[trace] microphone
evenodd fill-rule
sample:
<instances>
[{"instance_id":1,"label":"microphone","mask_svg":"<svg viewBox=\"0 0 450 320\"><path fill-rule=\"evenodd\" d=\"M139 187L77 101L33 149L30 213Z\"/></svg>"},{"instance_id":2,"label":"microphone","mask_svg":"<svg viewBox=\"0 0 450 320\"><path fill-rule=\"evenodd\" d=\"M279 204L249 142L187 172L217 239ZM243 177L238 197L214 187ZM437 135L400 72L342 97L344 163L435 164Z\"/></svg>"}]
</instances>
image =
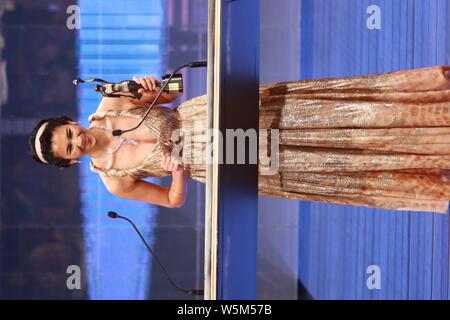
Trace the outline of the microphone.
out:
<instances>
[{"instance_id":1,"label":"microphone","mask_svg":"<svg viewBox=\"0 0 450 320\"><path fill-rule=\"evenodd\" d=\"M114 136L121 136L123 133L132 131L140 127L155 104L166 87L170 82L170 81L174 76L177 73L182 69L186 67L190 67L194 68L201 67L206 67L207 65L207 61L199 61L197 62L192 62L181 66L176 69L170 74L169 78L165 81L163 85L160 89L158 93L152 103L143 116L140 122L134 127L130 129L126 130L117 129L112 132L113 137Z\"/></svg>"},{"instance_id":2,"label":"microphone","mask_svg":"<svg viewBox=\"0 0 450 320\"><path fill-rule=\"evenodd\" d=\"M207 61L200 61L196 62L192 62L187 65L192 68L203 67L207 67Z\"/></svg>"},{"instance_id":3,"label":"microphone","mask_svg":"<svg viewBox=\"0 0 450 320\"><path fill-rule=\"evenodd\" d=\"M184 293L195 296L202 296L204 295L204 291L195 289L188 290L178 287L172 279L169 274L160 261L156 255L146 241L138 229L135 225L131 220L112 211L109 211L107 215L111 218L114 219L119 218L125 220L131 224L149 251L155 259L164 272L169 281L174 288Z\"/></svg>"},{"instance_id":4,"label":"microphone","mask_svg":"<svg viewBox=\"0 0 450 320\"><path fill-rule=\"evenodd\" d=\"M116 213L112 211L109 211L108 214L109 217L114 219L118 217L119 215Z\"/></svg>"}]
</instances>

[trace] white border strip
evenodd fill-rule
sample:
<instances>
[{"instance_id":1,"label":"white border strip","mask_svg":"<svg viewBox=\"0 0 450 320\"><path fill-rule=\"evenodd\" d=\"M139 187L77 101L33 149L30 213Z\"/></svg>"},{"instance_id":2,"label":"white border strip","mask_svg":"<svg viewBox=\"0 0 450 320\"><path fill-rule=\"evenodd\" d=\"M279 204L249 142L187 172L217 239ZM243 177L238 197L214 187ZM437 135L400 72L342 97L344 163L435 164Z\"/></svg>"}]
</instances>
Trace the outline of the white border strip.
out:
<instances>
[{"instance_id":1,"label":"white border strip","mask_svg":"<svg viewBox=\"0 0 450 320\"><path fill-rule=\"evenodd\" d=\"M217 300L218 242L218 213L219 171L218 172L219 139L215 138L217 129L219 130L220 103L221 47L221 0L212 0L208 2L208 82L207 86L208 94L208 129L213 129L214 134L213 145L213 164L206 164L205 215L205 246L204 279L204 300Z\"/></svg>"}]
</instances>

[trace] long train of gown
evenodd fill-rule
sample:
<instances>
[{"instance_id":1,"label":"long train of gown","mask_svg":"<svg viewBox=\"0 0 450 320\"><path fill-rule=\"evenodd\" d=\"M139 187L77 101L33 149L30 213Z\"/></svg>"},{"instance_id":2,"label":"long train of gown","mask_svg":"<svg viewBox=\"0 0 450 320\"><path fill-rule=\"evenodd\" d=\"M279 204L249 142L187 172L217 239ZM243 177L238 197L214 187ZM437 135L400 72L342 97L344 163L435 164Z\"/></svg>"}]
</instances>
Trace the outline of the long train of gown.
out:
<instances>
[{"instance_id":1,"label":"long train of gown","mask_svg":"<svg viewBox=\"0 0 450 320\"><path fill-rule=\"evenodd\" d=\"M449 67L434 67L365 76L296 81L260 85L260 129L279 129L280 143L279 151L280 167L279 172L273 175L259 175L259 194L264 195L327 203L399 210L428 211L446 213L450 196L450 82L448 78ZM206 97L200 97L191 102L187 101L178 108L194 118L200 108L205 109ZM203 174L198 174L194 170L193 177L203 178Z\"/></svg>"},{"instance_id":2,"label":"long train of gown","mask_svg":"<svg viewBox=\"0 0 450 320\"><path fill-rule=\"evenodd\" d=\"M450 83L449 78L450 66L431 67L363 76L294 81L260 85L260 129L279 129L279 171L272 175L261 175L262 166L259 162L259 194L263 195L335 204L359 206L397 210L429 211L443 213L447 212L450 195ZM185 101L174 110L178 122L177 126L193 135L191 140L184 137L183 159L204 159L206 147L206 95ZM115 175L133 175L137 178L148 176L164 176L170 174L158 168L161 155L155 154L140 171L126 170L113 170ZM199 163L184 164L188 177L205 183L205 162ZM112 172L103 170L107 174Z\"/></svg>"}]
</instances>

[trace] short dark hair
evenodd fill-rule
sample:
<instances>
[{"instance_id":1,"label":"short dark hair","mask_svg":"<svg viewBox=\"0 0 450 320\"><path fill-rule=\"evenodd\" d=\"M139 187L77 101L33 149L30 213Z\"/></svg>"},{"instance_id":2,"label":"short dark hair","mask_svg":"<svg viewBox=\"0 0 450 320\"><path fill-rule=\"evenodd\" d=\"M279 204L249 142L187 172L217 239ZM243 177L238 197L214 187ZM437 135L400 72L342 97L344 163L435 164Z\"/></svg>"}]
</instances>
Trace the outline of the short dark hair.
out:
<instances>
[{"instance_id":1,"label":"short dark hair","mask_svg":"<svg viewBox=\"0 0 450 320\"><path fill-rule=\"evenodd\" d=\"M62 169L65 168L71 167L70 160L60 158L54 156L51 144L52 139L54 130L58 127L64 125L68 124L74 121L70 118L62 115L58 117L41 120L36 126L33 130L30 137L28 141L29 149L29 153L34 160L42 164L48 164L41 161L37 155L35 147L35 143L36 135L40 127L46 122L48 123L42 134L39 139L41 146L42 155L49 165L54 165Z\"/></svg>"}]
</instances>

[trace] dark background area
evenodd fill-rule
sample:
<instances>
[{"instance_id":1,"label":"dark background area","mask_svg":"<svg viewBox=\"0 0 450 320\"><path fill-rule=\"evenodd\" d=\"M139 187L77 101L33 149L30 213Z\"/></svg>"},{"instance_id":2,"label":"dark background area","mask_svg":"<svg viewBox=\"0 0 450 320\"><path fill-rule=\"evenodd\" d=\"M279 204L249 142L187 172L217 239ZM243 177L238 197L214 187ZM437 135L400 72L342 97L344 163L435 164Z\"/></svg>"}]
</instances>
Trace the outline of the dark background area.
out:
<instances>
[{"instance_id":1,"label":"dark background area","mask_svg":"<svg viewBox=\"0 0 450 320\"><path fill-rule=\"evenodd\" d=\"M87 288L84 284L82 290L67 290L66 283L67 276L66 269L68 265L83 265L83 237L82 220L78 210L80 206L77 169L67 169L63 173L50 171L44 166L36 165L32 159L23 153L27 148L27 134L31 130L30 125L38 119L58 114L65 114L76 117L76 90L71 84L71 75L76 72L75 32L68 32L65 23L67 16L65 9L72 1L63 0L57 1L9 1L9 5L13 3L13 10L3 7L2 32L6 46L1 56L7 63L8 101L1 106L2 120L1 147L2 151L1 174L0 299L32 299L36 298L67 299L82 299L87 297Z\"/></svg>"}]
</instances>

